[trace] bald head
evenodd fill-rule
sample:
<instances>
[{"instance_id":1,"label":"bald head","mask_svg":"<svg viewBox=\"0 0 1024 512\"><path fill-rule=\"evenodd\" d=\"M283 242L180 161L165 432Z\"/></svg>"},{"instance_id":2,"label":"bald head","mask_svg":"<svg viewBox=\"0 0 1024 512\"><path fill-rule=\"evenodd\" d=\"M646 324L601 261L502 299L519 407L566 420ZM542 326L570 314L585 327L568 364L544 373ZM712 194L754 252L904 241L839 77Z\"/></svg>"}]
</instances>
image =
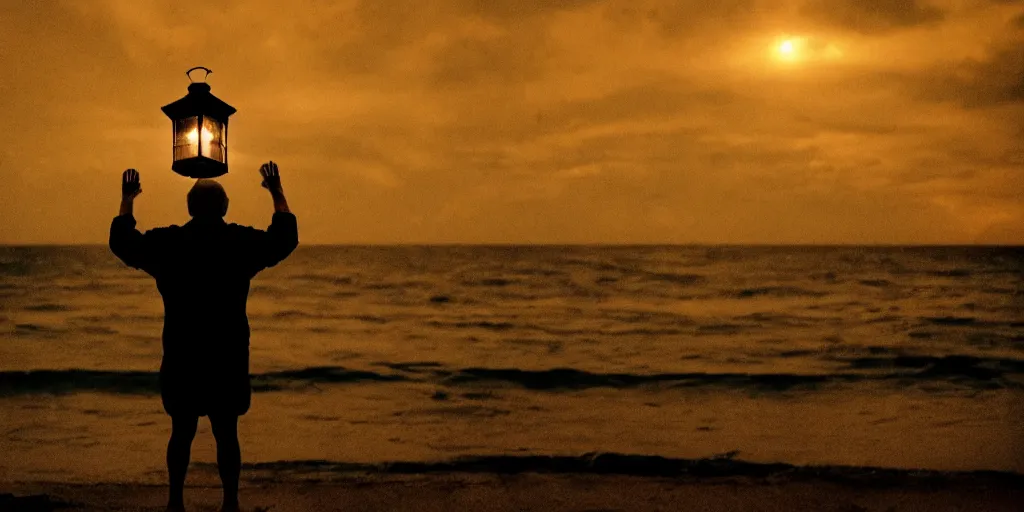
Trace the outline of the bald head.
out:
<instances>
[{"instance_id":1,"label":"bald head","mask_svg":"<svg viewBox=\"0 0 1024 512\"><path fill-rule=\"evenodd\" d=\"M199 179L188 193L187 198L188 212L193 217L222 217L226 214L228 207L228 198L224 189L219 183L211 179Z\"/></svg>"}]
</instances>

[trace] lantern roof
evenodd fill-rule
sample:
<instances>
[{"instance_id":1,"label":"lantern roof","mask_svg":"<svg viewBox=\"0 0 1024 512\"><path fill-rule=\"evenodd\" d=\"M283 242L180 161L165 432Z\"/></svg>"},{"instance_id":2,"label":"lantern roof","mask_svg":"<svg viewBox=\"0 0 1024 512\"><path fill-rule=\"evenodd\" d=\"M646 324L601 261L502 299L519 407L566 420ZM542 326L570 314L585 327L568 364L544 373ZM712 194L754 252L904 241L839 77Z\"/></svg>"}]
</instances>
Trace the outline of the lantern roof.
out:
<instances>
[{"instance_id":1,"label":"lantern roof","mask_svg":"<svg viewBox=\"0 0 1024 512\"><path fill-rule=\"evenodd\" d=\"M170 119L179 119L192 116L202 115L212 117L226 123L228 117L236 112L236 109L212 94L210 85L204 82L192 82L188 87L188 94L184 97L160 108ZM205 68L193 68L190 72L196 69L207 69Z\"/></svg>"}]
</instances>

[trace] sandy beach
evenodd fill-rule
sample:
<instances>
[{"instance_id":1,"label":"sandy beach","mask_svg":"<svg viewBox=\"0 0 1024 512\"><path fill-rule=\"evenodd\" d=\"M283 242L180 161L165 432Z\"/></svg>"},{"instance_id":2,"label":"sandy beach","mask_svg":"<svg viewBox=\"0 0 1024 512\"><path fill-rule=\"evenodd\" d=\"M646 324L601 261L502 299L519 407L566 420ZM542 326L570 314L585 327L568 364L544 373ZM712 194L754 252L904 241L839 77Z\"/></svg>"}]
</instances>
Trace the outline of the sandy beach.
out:
<instances>
[{"instance_id":1,"label":"sandy beach","mask_svg":"<svg viewBox=\"0 0 1024 512\"><path fill-rule=\"evenodd\" d=\"M346 464L315 461L245 465L241 495L245 510L270 512L329 511L489 511L560 510L585 512L694 510L698 511L773 511L802 510L847 512L954 511L1019 511L1024 500L1024 475L1010 472L978 471L953 472L844 466L801 466L753 463L724 458L691 460L612 454L590 454L580 457L466 457L432 463L396 462L381 464ZM122 511L162 510L167 487L160 485L101 483L0 482L0 509L7 511L87 510ZM192 469L185 501L190 510L216 510L221 496L214 465L202 462Z\"/></svg>"},{"instance_id":2,"label":"sandy beach","mask_svg":"<svg viewBox=\"0 0 1024 512\"><path fill-rule=\"evenodd\" d=\"M240 491L244 510L278 512L333 511L447 511L470 510L482 512L545 510L586 511L777 511L864 512L945 511L1019 511L1024 500L1024 487L1009 482L984 479L893 485L828 481L824 479L794 480L783 478L713 478L701 480L620 475L554 474L531 473L503 475L452 472L423 475L358 474L328 482L250 482ZM54 483L22 483L0 487L20 498L0 502L9 511L48 510L163 511L166 488L162 486L105 484L73 485ZM191 511L216 511L221 493L216 485L187 488L186 504Z\"/></svg>"}]
</instances>

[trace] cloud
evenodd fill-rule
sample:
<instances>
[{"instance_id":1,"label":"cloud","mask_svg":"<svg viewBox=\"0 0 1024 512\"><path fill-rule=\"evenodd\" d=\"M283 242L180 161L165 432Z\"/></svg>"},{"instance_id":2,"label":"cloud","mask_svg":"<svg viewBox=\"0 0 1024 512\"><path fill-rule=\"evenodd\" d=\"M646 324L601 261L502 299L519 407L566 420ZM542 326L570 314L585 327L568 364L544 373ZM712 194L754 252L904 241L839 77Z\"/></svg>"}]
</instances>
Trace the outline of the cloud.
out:
<instances>
[{"instance_id":1,"label":"cloud","mask_svg":"<svg viewBox=\"0 0 1024 512\"><path fill-rule=\"evenodd\" d=\"M905 80L911 83L921 97L935 101L953 101L967 108L986 108L1000 105L1024 102L1024 40L1010 44L1002 44L990 48L986 56L936 66L924 73L904 76Z\"/></svg>"},{"instance_id":2,"label":"cloud","mask_svg":"<svg viewBox=\"0 0 1024 512\"><path fill-rule=\"evenodd\" d=\"M351 0L327 3L235 1L180 3L111 0L93 3L47 3L41 16L19 4L0 12L0 54L20 73L0 101L0 108L22 123L0 145L7 188L0 191L1 241L103 241L120 169L142 168L147 192L137 210L143 227L181 221L187 182L168 171L167 122L158 107L184 94L184 70L199 63L214 68L213 92L240 109L231 122L231 173L222 179L232 196L232 221L258 225L267 221L268 204L253 174L262 160L280 161L293 207L303 220L305 242L959 242L1014 234L1004 225L1024 215L1019 172L1023 166L1020 33L1007 24L1020 10L1010 3L975 0L964 6L900 2L822 2L755 0L708 2L663 0L541 1L434 0L418 2ZM807 41L802 57L785 63L770 57L779 37L793 33ZM39 209L57 199L62 207Z\"/></svg>"},{"instance_id":3,"label":"cloud","mask_svg":"<svg viewBox=\"0 0 1024 512\"><path fill-rule=\"evenodd\" d=\"M670 37L689 36L722 26L734 27L751 19L757 12L758 0L721 0L713 2L645 0L613 0L605 5L605 15L620 24L634 27L649 25L656 27L661 34Z\"/></svg>"},{"instance_id":4,"label":"cloud","mask_svg":"<svg viewBox=\"0 0 1024 512\"><path fill-rule=\"evenodd\" d=\"M484 38L459 38L446 43L434 53L431 80L433 84L440 87L467 84L474 85L484 82L497 82L506 87L513 84L537 79L543 76L550 61L544 33L537 31L527 33L506 31L500 34Z\"/></svg>"},{"instance_id":5,"label":"cloud","mask_svg":"<svg viewBox=\"0 0 1024 512\"><path fill-rule=\"evenodd\" d=\"M458 0L454 3L466 12L489 18L506 21L511 20L521 20L534 17L545 16L562 11L570 11L600 3L605 0Z\"/></svg>"},{"instance_id":6,"label":"cloud","mask_svg":"<svg viewBox=\"0 0 1024 512\"><path fill-rule=\"evenodd\" d=\"M945 16L942 10L918 0L810 0L802 7L802 13L812 19L826 23L836 27L865 34L876 34L901 29L935 24L943 20Z\"/></svg>"}]
</instances>

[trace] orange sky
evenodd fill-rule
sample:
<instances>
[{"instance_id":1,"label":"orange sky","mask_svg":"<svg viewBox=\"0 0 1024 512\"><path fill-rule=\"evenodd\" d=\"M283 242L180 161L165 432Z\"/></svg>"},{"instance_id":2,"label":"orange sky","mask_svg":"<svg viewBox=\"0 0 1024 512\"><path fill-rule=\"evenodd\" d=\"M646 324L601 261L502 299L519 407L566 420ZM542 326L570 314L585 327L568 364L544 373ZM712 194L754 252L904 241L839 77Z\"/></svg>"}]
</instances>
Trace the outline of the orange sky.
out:
<instances>
[{"instance_id":1,"label":"orange sky","mask_svg":"<svg viewBox=\"0 0 1024 512\"><path fill-rule=\"evenodd\" d=\"M5 2L0 7L0 110L9 129L0 140L0 243L103 243L118 205L120 172L129 166L140 170L144 189L135 210L141 228L187 221L184 196L191 182L171 172L170 123L158 108L185 94L187 67L210 66L213 92L240 110L230 121L230 173L221 179L232 200L227 220L265 227L273 209L258 181L258 165L269 158L277 161L305 243L1024 243L1024 1L1006 0L634 0L202 1L96 0Z\"/></svg>"}]
</instances>

